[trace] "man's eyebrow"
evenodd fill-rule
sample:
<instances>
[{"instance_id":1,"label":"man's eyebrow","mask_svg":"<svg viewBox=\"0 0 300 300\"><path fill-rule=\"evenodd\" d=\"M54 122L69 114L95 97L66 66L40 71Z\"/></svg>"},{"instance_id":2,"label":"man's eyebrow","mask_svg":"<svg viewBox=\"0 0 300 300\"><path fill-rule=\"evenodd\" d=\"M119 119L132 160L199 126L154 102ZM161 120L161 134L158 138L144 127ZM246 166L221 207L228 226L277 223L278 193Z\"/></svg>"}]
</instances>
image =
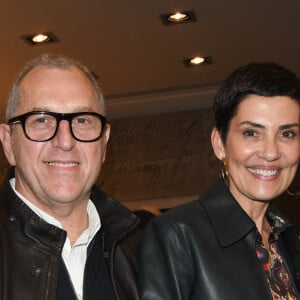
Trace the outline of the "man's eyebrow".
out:
<instances>
[{"instance_id":1,"label":"man's eyebrow","mask_svg":"<svg viewBox=\"0 0 300 300\"><path fill-rule=\"evenodd\" d=\"M87 112L94 111L94 110L87 106L81 106L77 108L76 108L74 112ZM38 111L53 112L57 112L47 107L33 107L31 111Z\"/></svg>"}]
</instances>

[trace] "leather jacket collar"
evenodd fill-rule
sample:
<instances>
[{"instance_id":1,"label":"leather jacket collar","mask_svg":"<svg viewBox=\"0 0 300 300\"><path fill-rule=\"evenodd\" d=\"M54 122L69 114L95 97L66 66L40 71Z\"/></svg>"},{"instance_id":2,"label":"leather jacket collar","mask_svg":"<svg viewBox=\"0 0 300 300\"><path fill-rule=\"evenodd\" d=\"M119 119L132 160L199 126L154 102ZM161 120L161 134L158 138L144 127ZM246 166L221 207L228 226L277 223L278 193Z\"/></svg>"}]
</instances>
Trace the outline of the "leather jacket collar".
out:
<instances>
[{"instance_id":1,"label":"leather jacket collar","mask_svg":"<svg viewBox=\"0 0 300 300\"><path fill-rule=\"evenodd\" d=\"M9 179L14 176L14 170L13 168L8 172L3 191L7 196L1 198L6 202L7 210L11 219L7 222L14 222L16 227L17 225L21 231L31 239L38 239L42 237L41 245L49 245L49 252L53 252L54 248L56 253L60 253L62 249L66 236L66 232L44 221L31 210L23 201L19 199L10 186ZM105 241L105 248L110 250L115 241L123 236L124 236L139 223L138 218L128 209L112 198L107 195L95 186L92 191L91 198L96 207L101 219L101 229L104 233ZM13 198L14 201L7 200Z\"/></svg>"},{"instance_id":2,"label":"leather jacket collar","mask_svg":"<svg viewBox=\"0 0 300 300\"><path fill-rule=\"evenodd\" d=\"M214 186L214 188L209 190L199 203L204 207L209 217L221 247L227 247L235 243L240 240L250 232L256 228L256 226L254 222L241 207L229 191L227 186L224 183L222 179L219 179ZM288 221L270 204L267 213L267 214L271 213L279 216L289 225Z\"/></svg>"}]
</instances>

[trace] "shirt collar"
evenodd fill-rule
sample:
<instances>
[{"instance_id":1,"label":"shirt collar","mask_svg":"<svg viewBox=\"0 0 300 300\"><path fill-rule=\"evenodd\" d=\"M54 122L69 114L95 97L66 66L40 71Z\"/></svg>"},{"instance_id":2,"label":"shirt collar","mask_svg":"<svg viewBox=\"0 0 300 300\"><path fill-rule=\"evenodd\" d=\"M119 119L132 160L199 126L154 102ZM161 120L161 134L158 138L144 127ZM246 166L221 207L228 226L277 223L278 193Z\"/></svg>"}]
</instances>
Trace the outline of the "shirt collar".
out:
<instances>
[{"instance_id":1,"label":"shirt collar","mask_svg":"<svg viewBox=\"0 0 300 300\"><path fill-rule=\"evenodd\" d=\"M87 206L88 222L89 226L78 239L76 242L76 245L78 242L83 243L89 243L95 235L98 230L99 230L101 226L101 222L100 217L95 206L93 202L89 199ZM36 214L42 219L48 223L57 227L63 229L61 222L52 216L42 210L36 206L27 199L22 195L15 189L15 178L11 178L9 181L12 188L19 198Z\"/></svg>"},{"instance_id":2,"label":"shirt collar","mask_svg":"<svg viewBox=\"0 0 300 300\"><path fill-rule=\"evenodd\" d=\"M284 231L290 226L290 224L286 219L279 215L276 211L268 209L266 216L271 227L271 236L270 240L277 240L279 235Z\"/></svg>"}]
</instances>

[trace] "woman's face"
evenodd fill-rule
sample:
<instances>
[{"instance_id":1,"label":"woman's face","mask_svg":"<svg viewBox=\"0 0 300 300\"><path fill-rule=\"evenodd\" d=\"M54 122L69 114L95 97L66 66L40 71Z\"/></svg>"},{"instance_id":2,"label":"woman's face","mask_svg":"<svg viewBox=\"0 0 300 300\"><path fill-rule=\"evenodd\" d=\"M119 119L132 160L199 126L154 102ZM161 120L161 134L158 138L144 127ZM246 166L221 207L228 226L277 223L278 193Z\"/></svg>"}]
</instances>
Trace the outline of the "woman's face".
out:
<instances>
[{"instance_id":1,"label":"woman's face","mask_svg":"<svg viewBox=\"0 0 300 300\"><path fill-rule=\"evenodd\" d=\"M229 189L236 199L241 203L249 203L249 200L253 201L268 201L276 197L285 191L293 180L299 163L300 151L300 106L296 101L286 96L265 97L256 95L248 95L239 105L236 113L230 121L227 138L225 144L222 141L218 131L214 129L211 136L213 148L218 159L225 161L227 166L229 181Z\"/></svg>"}]
</instances>

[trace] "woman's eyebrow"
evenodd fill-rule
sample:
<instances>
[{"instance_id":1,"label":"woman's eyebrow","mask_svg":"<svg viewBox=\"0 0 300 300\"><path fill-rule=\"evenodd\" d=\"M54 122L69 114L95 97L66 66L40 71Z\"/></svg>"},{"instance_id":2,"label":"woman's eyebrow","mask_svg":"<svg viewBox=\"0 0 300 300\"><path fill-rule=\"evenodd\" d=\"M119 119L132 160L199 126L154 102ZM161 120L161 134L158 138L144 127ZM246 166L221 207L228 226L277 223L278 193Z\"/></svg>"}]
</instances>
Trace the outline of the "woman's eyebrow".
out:
<instances>
[{"instance_id":1,"label":"woman's eyebrow","mask_svg":"<svg viewBox=\"0 0 300 300\"><path fill-rule=\"evenodd\" d=\"M280 129L282 130L289 129L293 127L297 127L300 128L300 124L298 123L293 123L291 124L287 124L279 126Z\"/></svg>"},{"instance_id":2,"label":"woman's eyebrow","mask_svg":"<svg viewBox=\"0 0 300 300\"><path fill-rule=\"evenodd\" d=\"M266 127L261 124L254 122L248 121L244 121L238 124L241 126L242 125L246 125L250 126L249 125L253 127L264 128Z\"/></svg>"},{"instance_id":3,"label":"woman's eyebrow","mask_svg":"<svg viewBox=\"0 0 300 300\"><path fill-rule=\"evenodd\" d=\"M253 127L261 128L265 128L266 127L261 124L254 122L248 121L244 121L238 124L241 125L249 125ZM279 128L280 130L284 130L289 129L294 127L298 127L298 128L300 127L300 123L290 123L292 124L288 124L280 125Z\"/></svg>"}]
</instances>

